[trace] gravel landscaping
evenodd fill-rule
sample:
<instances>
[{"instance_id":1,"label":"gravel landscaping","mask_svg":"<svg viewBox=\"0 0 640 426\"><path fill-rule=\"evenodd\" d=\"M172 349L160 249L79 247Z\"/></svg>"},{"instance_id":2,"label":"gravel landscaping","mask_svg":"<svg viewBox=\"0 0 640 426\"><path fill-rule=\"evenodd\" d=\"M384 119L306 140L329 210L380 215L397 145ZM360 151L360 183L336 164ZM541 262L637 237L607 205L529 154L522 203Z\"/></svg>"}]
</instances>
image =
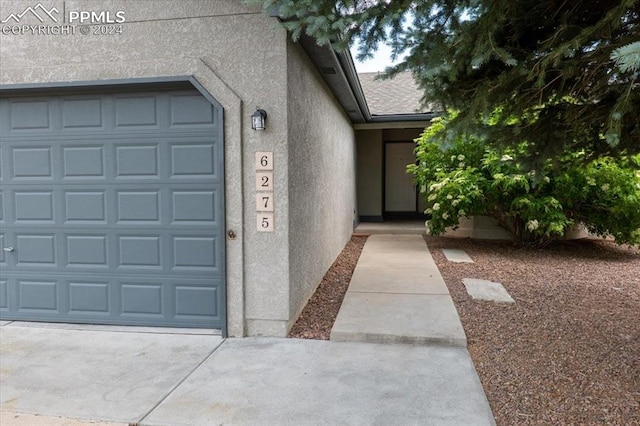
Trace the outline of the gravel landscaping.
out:
<instances>
[{"instance_id":1,"label":"gravel landscaping","mask_svg":"<svg viewBox=\"0 0 640 426\"><path fill-rule=\"evenodd\" d=\"M289 337L323 340L329 340L331 329L334 323L347 290L354 270L367 237L352 237L328 271L300 315L290 332Z\"/></svg>"},{"instance_id":2,"label":"gravel landscaping","mask_svg":"<svg viewBox=\"0 0 640 426\"><path fill-rule=\"evenodd\" d=\"M450 291L468 337L468 348L483 385L498 425L584 424L640 425L640 251L604 241L583 240L558 243L544 250L527 250L516 248L510 242L424 237ZM353 237L326 275L291 331L291 337L327 340L366 237ZM463 286L463 278L477 278L501 283L516 302L512 304L472 300ZM442 252L443 248L463 249L476 263L454 263L447 261Z\"/></svg>"},{"instance_id":3,"label":"gravel landscaping","mask_svg":"<svg viewBox=\"0 0 640 426\"><path fill-rule=\"evenodd\" d=\"M617 246L611 242L587 240L558 243L544 250L520 250L509 243L430 237L424 237L454 300L468 338L468 348L483 385L498 425L589 424L640 425L640 253L636 250ZM465 290L463 278L479 278L502 283L516 303L510 304L472 300ZM463 249L476 263L449 263L442 253L441 248Z\"/></svg>"}]
</instances>

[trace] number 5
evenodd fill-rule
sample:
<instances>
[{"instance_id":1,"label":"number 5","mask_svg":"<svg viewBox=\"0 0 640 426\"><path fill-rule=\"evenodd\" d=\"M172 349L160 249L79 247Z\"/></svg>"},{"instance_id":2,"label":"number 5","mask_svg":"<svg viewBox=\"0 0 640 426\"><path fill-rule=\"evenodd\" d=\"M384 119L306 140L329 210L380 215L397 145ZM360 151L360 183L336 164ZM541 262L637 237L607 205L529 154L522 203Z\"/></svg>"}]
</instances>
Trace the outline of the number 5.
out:
<instances>
[{"instance_id":1,"label":"number 5","mask_svg":"<svg viewBox=\"0 0 640 426\"><path fill-rule=\"evenodd\" d=\"M257 218L257 231L260 232L272 232L274 231L273 222L273 214L259 214Z\"/></svg>"}]
</instances>

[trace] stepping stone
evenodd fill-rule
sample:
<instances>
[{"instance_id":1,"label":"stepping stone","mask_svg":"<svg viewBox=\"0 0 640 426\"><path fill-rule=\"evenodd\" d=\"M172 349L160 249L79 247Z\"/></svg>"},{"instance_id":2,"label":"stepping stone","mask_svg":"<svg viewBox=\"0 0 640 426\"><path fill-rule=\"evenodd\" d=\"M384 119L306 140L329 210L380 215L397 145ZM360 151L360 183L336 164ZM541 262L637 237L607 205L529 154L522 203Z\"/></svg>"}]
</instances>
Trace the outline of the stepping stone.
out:
<instances>
[{"instance_id":1,"label":"stepping stone","mask_svg":"<svg viewBox=\"0 0 640 426\"><path fill-rule=\"evenodd\" d=\"M474 299L509 303L513 303L515 302L505 289L500 283L480 279L464 278L463 282L469 295Z\"/></svg>"},{"instance_id":2,"label":"stepping stone","mask_svg":"<svg viewBox=\"0 0 640 426\"><path fill-rule=\"evenodd\" d=\"M459 263L474 263L474 261L468 256L464 250L454 249L442 249L442 251L445 256L449 261Z\"/></svg>"}]
</instances>

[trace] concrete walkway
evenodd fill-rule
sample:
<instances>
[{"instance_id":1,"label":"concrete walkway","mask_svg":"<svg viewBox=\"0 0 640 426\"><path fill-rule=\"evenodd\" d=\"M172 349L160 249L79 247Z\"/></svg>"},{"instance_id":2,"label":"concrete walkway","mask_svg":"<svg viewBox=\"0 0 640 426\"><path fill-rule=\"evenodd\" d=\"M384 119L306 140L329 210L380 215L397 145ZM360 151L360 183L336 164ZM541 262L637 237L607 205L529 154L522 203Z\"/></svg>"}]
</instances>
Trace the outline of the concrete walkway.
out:
<instances>
[{"instance_id":1,"label":"concrete walkway","mask_svg":"<svg viewBox=\"0 0 640 426\"><path fill-rule=\"evenodd\" d=\"M495 425L488 403L465 348L321 341L269 338L224 339L215 335L149 333L144 330L135 332L78 326L60 327L14 322L0 325L0 422L3 426L26 425L76 425L103 422L120 425L208 425L219 424L242 425Z\"/></svg>"},{"instance_id":2,"label":"concrete walkway","mask_svg":"<svg viewBox=\"0 0 640 426\"><path fill-rule=\"evenodd\" d=\"M387 343L391 342L466 347L466 336L458 315L445 283L421 235L413 234L375 234L368 238L356 267L349 287L331 333L331 340Z\"/></svg>"}]
</instances>

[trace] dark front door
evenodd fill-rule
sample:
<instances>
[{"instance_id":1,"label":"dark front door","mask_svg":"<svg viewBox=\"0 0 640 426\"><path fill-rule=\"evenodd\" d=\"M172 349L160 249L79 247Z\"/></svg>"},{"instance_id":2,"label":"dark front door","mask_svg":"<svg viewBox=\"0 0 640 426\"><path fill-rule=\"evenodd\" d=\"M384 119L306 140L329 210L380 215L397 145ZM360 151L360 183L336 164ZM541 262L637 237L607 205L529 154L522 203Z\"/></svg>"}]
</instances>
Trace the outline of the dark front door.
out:
<instances>
[{"instance_id":1,"label":"dark front door","mask_svg":"<svg viewBox=\"0 0 640 426\"><path fill-rule=\"evenodd\" d=\"M385 143L385 169L384 178L385 182L384 201L384 215L386 219L403 218L412 219L424 217L423 211L422 202L419 198L416 186L413 182L412 176L406 172L407 165L415 163L415 157L414 153L415 145L413 142Z\"/></svg>"}]
</instances>

